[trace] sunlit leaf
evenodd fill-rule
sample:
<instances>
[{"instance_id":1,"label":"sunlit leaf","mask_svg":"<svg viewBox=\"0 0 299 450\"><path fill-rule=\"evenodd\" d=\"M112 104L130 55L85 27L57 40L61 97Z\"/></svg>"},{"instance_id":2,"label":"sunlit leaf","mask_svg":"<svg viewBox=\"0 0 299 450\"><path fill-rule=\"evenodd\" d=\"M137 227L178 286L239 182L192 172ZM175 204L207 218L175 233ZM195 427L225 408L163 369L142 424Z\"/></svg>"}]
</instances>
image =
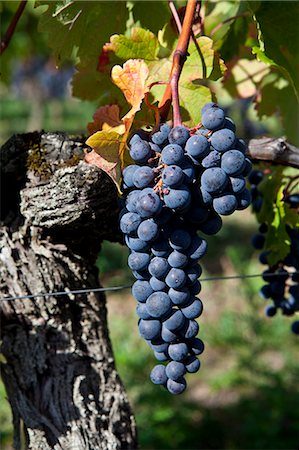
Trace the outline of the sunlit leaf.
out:
<instances>
[{"instance_id":1,"label":"sunlit leaf","mask_svg":"<svg viewBox=\"0 0 299 450\"><path fill-rule=\"evenodd\" d=\"M136 112L140 110L140 106L145 94L148 90L146 83L149 71L147 66L143 60L138 59L136 60L128 60L122 67L118 65L113 67L111 75L113 81L122 91L128 103L132 105L131 109L125 116L123 120L132 118Z\"/></svg>"},{"instance_id":2,"label":"sunlit leaf","mask_svg":"<svg viewBox=\"0 0 299 450\"><path fill-rule=\"evenodd\" d=\"M157 55L159 48L159 43L157 38L151 31L140 28L134 27L131 31L130 37L123 35L114 35L110 37L110 42L104 46L105 50L113 51L117 57L125 60L138 58L146 60L153 60L157 59Z\"/></svg>"}]
</instances>

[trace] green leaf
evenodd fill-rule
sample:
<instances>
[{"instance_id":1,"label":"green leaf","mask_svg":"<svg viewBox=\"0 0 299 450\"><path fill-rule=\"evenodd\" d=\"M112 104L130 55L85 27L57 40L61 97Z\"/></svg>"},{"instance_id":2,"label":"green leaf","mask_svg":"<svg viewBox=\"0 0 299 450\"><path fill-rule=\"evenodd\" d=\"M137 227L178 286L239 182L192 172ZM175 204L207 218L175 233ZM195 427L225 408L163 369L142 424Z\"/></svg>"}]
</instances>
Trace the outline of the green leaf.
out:
<instances>
[{"instance_id":1,"label":"green leaf","mask_svg":"<svg viewBox=\"0 0 299 450\"><path fill-rule=\"evenodd\" d=\"M292 88L285 78L282 78L278 72L273 72L266 76L262 81L259 88L259 94L256 100L256 108L259 118L263 118L265 115L270 117L277 113L280 119L281 119L285 134L289 140L291 142L295 145L299 145L299 130L298 125L299 109L299 105L295 96Z\"/></svg>"},{"instance_id":2,"label":"green leaf","mask_svg":"<svg viewBox=\"0 0 299 450\"><path fill-rule=\"evenodd\" d=\"M181 82L186 82L187 79L191 82L196 79L206 79L210 78L213 71L215 65L219 65L221 61L220 72L220 77L223 74L225 67L223 62L218 58L215 59L215 51L213 48L213 40L205 36L202 36L196 40L197 44L196 46L192 41L190 44L188 50L189 55L185 64L184 65L181 78Z\"/></svg>"},{"instance_id":3,"label":"green leaf","mask_svg":"<svg viewBox=\"0 0 299 450\"><path fill-rule=\"evenodd\" d=\"M38 5L48 5L47 10L41 15L39 23L39 30L47 35L48 44L52 49L58 66L72 58L77 62L76 71L73 81L73 94L83 99L92 100L103 98L102 104L107 103L108 97L113 103L121 97L109 79L110 73L108 65L106 72L99 73L97 69L99 58L103 45L109 40L112 28L115 32L125 32L129 13L125 2L119 1L112 2L58 1L43 0L38 2Z\"/></svg>"},{"instance_id":4,"label":"green leaf","mask_svg":"<svg viewBox=\"0 0 299 450\"><path fill-rule=\"evenodd\" d=\"M156 60L159 47L159 43L157 38L151 31L140 28L133 28L131 31L131 35L132 36L128 37L124 35L115 35L111 36L110 40L110 44L108 44L104 47L113 51L117 57L125 60L138 58L146 60Z\"/></svg>"},{"instance_id":5,"label":"green leaf","mask_svg":"<svg viewBox=\"0 0 299 450\"><path fill-rule=\"evenodd\" d=\"M273 1L265 2L264 0L256 11L254 18L256 21L258 33L259 51L254 47L254 51L260 59L269 64L278 66L286 78L290 80L298 99L299 81L299 63L298 54L299 50L298 27L299 3L290 1L278 2Z\"/></svg>"},{"instance_id":6,"label":"green leaf","mask_svg":"<svg viewBox=\"0 0 299 450\"><path fill-rule=\"evenodd\" d=\"M194 82L188 82L186 83L181 83L179 87L180 99L180 103L181 107L185 109L188 113L189 117L188 121L184 120L185 125L192 127L197 125L201 120L201 110L205 103L212 101L212 94L209 88L205 86L198 84Z\"/></svg>"},{"instance_id":7,"label":"green leaf","mask_svg":"<svg viewBox=\"0 0 299 450\"><path fill-rule=\"evenodd\" d=\"M270 252L268 256L269 265L274 265L285 258L289 252L290 248L290 238L286 230L286 226L287 224L292 227L299 226L298 214L296 210L290 208L288 204L284 202L283 198L284 198L283 192L286 185L285 179L283 178L285 169L280 167L276 167L269 176L265 177L259 188L263 196L263 203L261 211L257 215L259 223L266 223L268 226L268 230L265 243L265 250Z\"/></svg>"},{"instance_id":8,"label":"green leaf","mask_svg":"<svg viewBox=\"0 0 299 450\"><path fill-rule=\"evenodd\" d=\"M162 30L165 25L170 22L171 18L171 12L167 1L151 1L149 2L137 0L128 2L130 10L132 14L132 19L135 25L144 28L151 30L153 33L157 34L159 30Z\"/></svg>"},{"instance_id":9,"label":"green leaf","mask_svg":"<svg viewBox=\"0 0 299 450\"><path fill-rule=\"evenodd\" d=\"M39 31L45 32L48 36L48 41L49 45L53 50L58 64L71 58L74 54L80 61L82 67L92 63L96 69L97 59L103 46L109 39L112 29L116 32L120 32L126 30L126 21L128 18L128 11L125 2L119 1L112 2L72 1L65 2L61 1L52 2L48 1L39 1L39 5L48 5L47 11L41 16L39 26Z\"/></svg>"}]
</instances>

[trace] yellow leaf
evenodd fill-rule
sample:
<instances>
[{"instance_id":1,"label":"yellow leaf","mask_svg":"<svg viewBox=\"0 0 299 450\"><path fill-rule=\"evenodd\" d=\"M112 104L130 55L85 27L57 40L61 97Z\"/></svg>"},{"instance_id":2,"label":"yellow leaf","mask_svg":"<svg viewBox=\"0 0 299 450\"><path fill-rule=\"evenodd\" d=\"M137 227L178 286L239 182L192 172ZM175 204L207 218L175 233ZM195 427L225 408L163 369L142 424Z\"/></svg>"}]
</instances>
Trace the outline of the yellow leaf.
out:
<instances>
[{"instance_id":1,"label":"yellow leaf","mask_svg":"<svg viewBox=\"0 0 299 450\"><path fill-rule=\"evenodd\" d=\"M145 62L140 59L130 59L122 67L118 65L113 67L111 75L113 81L122 91L127 101L132 107L130 111L123 117L123 120L133 118L136 112L140 110L142 101L146 92L148 92L148 88L146 85L146 81L149 71Z\"/></svg>"}]
</instances>

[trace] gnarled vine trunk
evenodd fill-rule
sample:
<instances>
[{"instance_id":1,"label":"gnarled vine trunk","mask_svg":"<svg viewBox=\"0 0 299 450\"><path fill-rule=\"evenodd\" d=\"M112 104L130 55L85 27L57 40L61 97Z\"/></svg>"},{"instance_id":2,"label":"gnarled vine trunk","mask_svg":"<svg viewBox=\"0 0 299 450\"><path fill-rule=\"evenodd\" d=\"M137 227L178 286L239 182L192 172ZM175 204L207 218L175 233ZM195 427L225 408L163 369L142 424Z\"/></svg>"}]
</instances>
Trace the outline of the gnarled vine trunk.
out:
<instances>
[{"instance_id":1,"label":"gnarled vine trunk","mask_svg":"<svg viewBox=\"0 0 299 450\"><path fill-rule=\"evenodd\" d=\"M123 386L116 371L107 327L105 298L103 294L90 293L77 295L41 297L0 302L2 343L1 350L5 361L2 365L2 375L12 409L15 435L14 448L20 448L20 424L23 420L28 448L36 450L59 449L83 450L88 449L136 449L136 434L134 418ZM83 143L69 138L62 134L45 134L34 133L12 137L1 150L2 218L0 233L0 296L19 296L43 292L63 291L99 286L95 261L103 239L117 240L117 198L114 186L103 172L83 161Z\"/></svg>"}]
</instances>

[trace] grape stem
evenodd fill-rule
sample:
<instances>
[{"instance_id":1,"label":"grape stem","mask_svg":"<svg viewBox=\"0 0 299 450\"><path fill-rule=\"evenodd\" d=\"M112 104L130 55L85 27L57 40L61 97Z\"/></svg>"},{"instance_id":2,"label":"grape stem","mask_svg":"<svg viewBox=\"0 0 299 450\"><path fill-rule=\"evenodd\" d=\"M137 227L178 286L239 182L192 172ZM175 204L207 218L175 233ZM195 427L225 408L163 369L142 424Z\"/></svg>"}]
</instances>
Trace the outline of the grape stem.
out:
<instances>
[{"instance_id":1,"label":"grape stem","mask_svg":"<svg viewBox=\"0 0 299 450\"><path fill-rule=\"evenodd\" d=\"M172 66L170 76L170 81L166 88L162 99L159 105L160 115L161 121L165 121L167 118L170 106L172 100L173 106L173 127L181 125L181 118L179 104L179 99L178 84L182 69L187 57L188 46L191 34L193 20L197 3L197 0L188 0L184 20L182 26L182 30L175 50L173 55Z\"/></svg>"},{"instance_id":2,"label":"grape stem","mask_svg":"<svg viewBox=\"0 0 299 450\"><path fill-rule=\"evenodd\" d=\"M1 56L8 46L11 39L13 35L18 22L24 10L27 3L27 0L21 0L17 9L6 32L0 43L0 54Z\"/></svg>"}]
</instances>

